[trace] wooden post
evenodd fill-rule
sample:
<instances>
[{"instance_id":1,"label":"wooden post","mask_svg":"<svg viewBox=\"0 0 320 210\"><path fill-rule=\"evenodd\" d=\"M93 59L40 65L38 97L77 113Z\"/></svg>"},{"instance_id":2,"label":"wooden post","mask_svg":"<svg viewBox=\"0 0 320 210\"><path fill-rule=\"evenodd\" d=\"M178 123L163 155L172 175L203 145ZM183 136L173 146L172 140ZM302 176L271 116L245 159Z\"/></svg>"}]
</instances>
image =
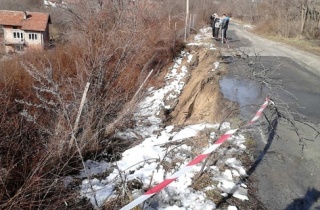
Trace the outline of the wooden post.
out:
<instances>
[{"instance_id":1,"label":"wooden post","mask_svg":"<svg viewBox=\"0 0 320 210\"><path fill-rule=\"evenodd\" d=\"M188 35L190 35L191 31L192 17L191 13L189 16L189 20L188 31Z\"/></svg>"},{"instance_id":2,"label":"wooden post","mask_svg":"<svg viewBox=\"0 0 320 210\"><path fill-rule=\"evenodd\" d=\"M194 30L195 26L195 15L197 14L193 14L192 17L192 27Z\"/></svg>"},{"instance_id":3,"label":"wooden post","mask_svg":"<svg viewBox=\"0 0 320 210\"><path fill-rule=\"evenodd\" d=\"M174 49L175 49L175 45L177 36L177 22L175 22L174 29L174 33L175 31L174 35L173 48Z\"/></svg>"},{"instance_id":4,"label":"wooden post","mask_svg":"<svg viewBox=\"0 0 320 210\"><path fill-rule=\"evenodd\" d=\"M153 68L149 73L148 75L143 82L135 94L134 93L133 99L136 97L146 82L151 75L153 71Z\"/></svg>"},{"instance_id":5,"label":"wooden post","mask_svg":"<svg viewBox=\"0 0 320 210\"><path fill-rule=\"evenodd\" d=\"M86 85L82 98L79 108L77 117L75 121L74 127L73 127L71 140L69 146L69 150L72 147L73 143L75 140L75 133L76 133L78 129L78 125L80 120L80 117L82 112L86 97L90 84L89 81Z\"/></svg>"}]
</instances>

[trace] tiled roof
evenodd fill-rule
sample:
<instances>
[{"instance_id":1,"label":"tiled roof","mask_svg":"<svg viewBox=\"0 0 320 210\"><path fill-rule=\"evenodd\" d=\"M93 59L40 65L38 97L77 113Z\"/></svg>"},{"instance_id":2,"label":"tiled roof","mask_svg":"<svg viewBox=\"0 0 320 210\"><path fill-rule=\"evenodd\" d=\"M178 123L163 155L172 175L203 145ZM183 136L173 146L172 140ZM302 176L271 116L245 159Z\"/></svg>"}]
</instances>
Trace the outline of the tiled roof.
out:
<instances>
[{"instance_id":1,"label":"tiled roof","mask_svg":"<svg viewBox=\"0 0 320 210\"><path fill-rule=\"evenodd\" d=\"M28 14L26 19L24 19L25 15L25 12L21 11L16 11L0 10L0 25L20 26L22 30L39 31L45 31L48 22L51 23L50 15L46 13L30 12L26 13Z\"/></svg>"}]
</instances>

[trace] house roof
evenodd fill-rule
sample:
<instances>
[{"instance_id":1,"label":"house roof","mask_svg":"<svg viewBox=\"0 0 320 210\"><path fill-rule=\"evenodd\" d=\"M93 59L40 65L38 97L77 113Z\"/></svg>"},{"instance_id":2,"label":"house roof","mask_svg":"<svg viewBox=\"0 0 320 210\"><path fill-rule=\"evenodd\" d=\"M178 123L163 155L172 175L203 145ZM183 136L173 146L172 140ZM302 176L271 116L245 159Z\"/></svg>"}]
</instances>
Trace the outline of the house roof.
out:
<instances>
[{"instance_id":1,"label":"house roof","mask_svg":"<svg viewBox=\"0 0 320 210\"><path fill-rule=\"evenodd\" d=\"M22 30L39 31L45 31L48 23L51 23L51 19L49 14L45 13L31 12L16 11L0 10L0 25L4 25L17 26L21 27Z\"/></svg>"}]
</instances>

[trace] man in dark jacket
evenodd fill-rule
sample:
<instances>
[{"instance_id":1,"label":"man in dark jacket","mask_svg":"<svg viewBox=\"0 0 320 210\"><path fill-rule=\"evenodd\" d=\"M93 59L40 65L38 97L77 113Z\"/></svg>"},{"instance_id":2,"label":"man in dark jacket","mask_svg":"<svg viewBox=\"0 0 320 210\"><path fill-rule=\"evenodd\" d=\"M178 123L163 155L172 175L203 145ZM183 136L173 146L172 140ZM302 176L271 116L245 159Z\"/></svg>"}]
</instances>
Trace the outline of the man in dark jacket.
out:
<instances>
[{"instance_id":1,"label":"man in dark jacket","mask_svg":"<svg viewBox=\"0 0 320 210\"><path fill-rule=\"evenodd\" d=\"M221 30L221 41L222 43L226 43L227 39L226 33L228 28L229 22L229 17L227 17L224 13L222 17Z\"/></svg>"},{"instance_id":2,"label":"man in dark jacket","mask_svg":"<svg viewBox=\"0 0 320 210\"><path fill-rule=\"evenodd\" d=\"M212 34L213 38L217 37L217 35L215 33L215 24L218 18L218 16L215 12L214 14L210 16L210 24L212 28Z\"/></svg>"}]
</instances>

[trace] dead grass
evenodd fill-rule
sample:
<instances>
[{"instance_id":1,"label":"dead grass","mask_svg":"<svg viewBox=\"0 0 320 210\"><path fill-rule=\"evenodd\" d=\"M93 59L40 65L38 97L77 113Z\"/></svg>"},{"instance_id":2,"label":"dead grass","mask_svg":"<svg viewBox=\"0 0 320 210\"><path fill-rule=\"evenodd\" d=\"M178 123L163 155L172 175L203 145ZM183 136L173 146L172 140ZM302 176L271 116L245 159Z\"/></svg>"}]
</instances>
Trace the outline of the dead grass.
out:
<instances>
[{"instance_id":1,"label":"dead grass","mask_svg":"<svg viewBox=\"0 0 320 210\"><path fill-rule=\"evenodd\" d=\"M187 144L186 145L191 147L192 149L190 150L192 154L193 158L194 157L202 153L203 152L203 148L207 148L209 144L209 137L210 133L208 129L207 131L203 131L198 133L196 137L189 139L183 143Z\"/></svg>"},{"instance_id":2,"label":"dead grass","mask_svg":"<svg viewBox=\"0 0 320 210\"><path fill-rule=\"evenodd\" d=\"M214 181L212 179L211 175L207 173L204 173L200 178L193 182L191 187L195 190L199 191L204 189L209 186L213 186L214 185Z\"/></svg>"},{"instance_id":3,"label":"dead grass","mask_svg":"<svg viewBox=\"0 0 320 210\"><path fill-rule=\"evenodd\" d=\"M124 206L135 199L132 198L130 200L129 198L125 199L122 199L120 202L119 199L120 198L113 198L109 200L103 204L102 209L103 210L113 210L122 208ZM143 209L139 207L141 206L137 206L132 209L134 210L141 210Z\"/></svg>"},{"instance_id":4,"label":"dead grass","mask_svg":"<svg viewBox=\"0 0 320 210\"><path fill-rule=\"evenodd\" d=\"M255 149L257 145L256 141L250 134L246 134L248 135L245 135L245 139L246 139L245 143L244 143L248 150L251 151Z\"/></svg>"},{"instance_id":5,"label":"dead grass","mask_svg":"<svg viewBox=\"0 0 320 210\"><path fill-rule=\"evenodd\" d=\"M211 200L215 203L217 203L224 197L222 196L220 191L216 189L211 189L213 190L208 190L203 193L205 193L207 198ZM219 184L218 183L217 180L214 184L215 185Z\"/></svg>"}]
</instances>

